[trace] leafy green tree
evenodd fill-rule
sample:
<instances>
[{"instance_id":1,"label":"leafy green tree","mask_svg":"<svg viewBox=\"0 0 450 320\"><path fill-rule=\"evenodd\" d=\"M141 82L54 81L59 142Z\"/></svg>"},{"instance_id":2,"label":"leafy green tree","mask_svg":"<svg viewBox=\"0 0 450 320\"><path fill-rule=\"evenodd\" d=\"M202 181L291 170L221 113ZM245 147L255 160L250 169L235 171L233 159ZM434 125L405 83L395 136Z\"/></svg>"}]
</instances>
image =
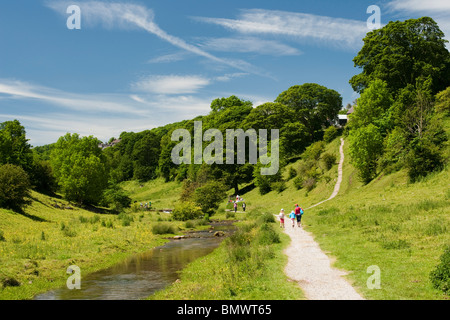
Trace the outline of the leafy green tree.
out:
<instances>
[{"instance_id":1,"label":"leafy green tree","mask_svg":"<svg viewBox=\"0 0 450 320\"><path fill-rule=\"evenodd\" d=\"M434 20L428 17L423 17L418 19L390 22L382 28L369 32L364 39L364 46L354 59L355 67L363 68L361 73L351 78L350 83L355 91L362 93L376 78L384 81L395 96L400 88L404 88L409 84L415 85L419 77L427 78L432 77L432 90L434 94L448 87L450 83L450 54L446 47L448 41L444 39L444 34Z\"/></svg>"},{"instance_id":2,"label":"leafy green tree","mask_svg":"<svg viewBox=\"0 0 450 320\"><path fill-rule=\"evenodd\" d=\"M377 175L377 163L383 151L383 138L378 127L373 124L369 124L368 126L359 128L350 132L349 136L350 144L350 153L353 164L358 171L359 175L363 182L368 183Z\"/></svg>"},{"instance_id":3,"label":"leafy green tree","mask_svg":"<svg viewBox=\"0 0 450 320\"><path fill-rule=\"evenodd\" d=\"M56 191L57 187L56 181L53 172L50 162L46 160L42 160L38 154L33 150L33 160L32 167L31 171L29 175L30 177L30 181L36 190L37 191L48 194L52 194Z\"/></svg>"},{"instance_id":4,"label":"leafy green tree","mask_svg":"<svg viewBox=\"0 0 450 320\"><path fill-rule=\"evenodd\" d=\"M331 126L324 131L324 136L323 138L326 143L330 143L331 142L339 136L339 131L335 126Z\"/></svg>"},{"instance_id":5,"label":"leafy green tree","mask_svg":"<svg viewBox=\"0 0 450 320\"><path fill-rule=\"evenodd\" d=\"M105 206L110 208L114 213L120 213L126 208L131 207L132 200L124 191L119 185L112 183L108 187L103 193L103 197L100 203Z\"/></svg>"},{"instance_id":6,"label":"leafy green tree","mask_svg":"<svg viewBox=\"0 0 450 320\"><path fill-rule=\"evenodd\" d=\"M160 141L156 135L152 131L148 131L143 134L142 138L138 140L135 144L133 148L132 157L134 161L134 178L143 181L147 181L156 177L157 173L158 164L160 153Z\"/></svg>"},{"instance_id":7,"label":"leafy green tree","mask_svg":"<svg viewBox=\"0 0 450 320\"><path fill-rule=\"evenodd\" d=\"M32 166L33 158L30 145L28 143L28 139L26 139L26 134L25 129L17 119L13 121L7 121L0 124L0 164L13 164L22 167L25 171L30 172Z\"/></svg>"},{"instance_id":8,"label":"leafy green tree","mask_svg":"<svg viewBox=\"0 0 450 320\"><path fill-rule=\"evenodd\" d=\"M20 166L9 164L0 165L0 207L20 211L26 206L30 204L31 186L28 175Z\"/></svg>"},{"instance_id":9,"label":"leafy green tree","mask_svg":"<svg viewBox=\"0 0 450 320\"><path fill-rule=\"evenodd\" d=\"M441 113L448 115L450 114L450 87L448 87L448 88L438 93L436 97L436 101L435 108L436 112Z\"/></svg>"},{"instance_id":10,"label":"leafy green tree","mask_svg":"<svg viewBox=\"0 0 450 320\"><path fill-rule=\"evenodd\" d=\"M255 186L259 188L259 191L261 195L267 194L268 193L275 187L277 182L282 182L282 170L278 170L277 174L271 175L263 175L261 174L261 170L264 166L263 164L259 163L258 164L254 166L253 175Z\"/></svg>"},{"instance_id":11,"label":"leafy green tree","mask_svg":"<svg viewBox=\"0 0 450 320\"><path fill-rule=\"evenodd\" d=\"M182 202L178 204L177 204L172 213L172 218L175 220L180 221L184 221L197 219L203 216L202 208L192 202L188 201L186 202Z\"/></svg>"},{"instance_id":12,"label":"leafy green tree","mask_svg":"<svg viewBox=\"0 0 450 320\"><path fill-rule=\"evenodd\" d=\"M226 198L226 191L227 189L224 183L220 181L211 181L201 187L196 189L193 197L193 201L197 206L201 208L202 212L210 216L215 213L219 206L220 202Z\"/></svg>"},{"instance_id":13,"label":"leafy green tree","mask_svg":"<svg viewBox=\"0 0 450 320\"><path fill-rule=\"evenodd\" d=\"M218 98L212 101L211 106L212 113L213 112L220 112L232 107L239 107L241 106L250 107L252 106L252 102L243 100L239 98L234 95L231 96L227 98Z\"/></svg>"},{"instance_id":14,"label":"leafy green tree","mask_svg":"<svg viewBox=\"0 0 450 320\"><path fill-rule=\"evenodd\" d=\"M384 131L386 131L390 125L388 120L389 118L387 113L394 101L386 82L378 79L375 79L361 95L357 102L357 104L354 108L354 112L350 116L349 126L351 130L366 126L370 124L374 124Z\"/></svg>"},{"instance_id":15,"label":"leafy green tree","mask_svg":"<svg viewBox=\"0 0 450 320\"><path fill-rule=\"evenodd\" d=\"M328 120L336 120L338 114L342 107L342 96L336 91L314 83L306 83L306 84L294 86L283 92L278 96L275 102L286 105L294 111L294 119L304 125L307 129L310 135L311 141L321 138L321 134L323 127L327 127L329 125Z\"/></svg>"},{"instance_id":16,"label":"leafy green tree","mask_svg":"<svg viewBox=\"0 0 450 320\"><path fill-rule=\"evenodd\" d=\"M85 137L81 138L78 134L69 134L69 133L59 139L54 148L51 154L51 163L59 186L64 196L67 200L76 202L79 204L98 204L102 197L103 191L107 188L108 178L108 171L106 165L106 159L98 145L100 141L93 137Z\"/></svg>"}]
</instances>

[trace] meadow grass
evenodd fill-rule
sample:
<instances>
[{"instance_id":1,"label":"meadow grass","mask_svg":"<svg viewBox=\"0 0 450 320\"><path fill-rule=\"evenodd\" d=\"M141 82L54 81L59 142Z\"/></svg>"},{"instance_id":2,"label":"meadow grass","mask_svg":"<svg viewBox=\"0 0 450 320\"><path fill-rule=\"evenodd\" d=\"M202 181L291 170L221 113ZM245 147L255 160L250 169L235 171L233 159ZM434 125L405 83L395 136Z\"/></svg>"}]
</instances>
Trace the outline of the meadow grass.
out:
<instances>
[{"instance_id":1,"label":"meadow grass","mask_svg":"<svg viewBox=\"0 0 450 320\"><path fill-rule=\"evenodd\" d=\"M283 254L283 250L290 242L290 238L279 230L274 222L272 214L253 213L247 220L237 223L239 230L221 243L221 245L210 254L191 263L181 272L179 281L149 297L152 300L281 300L304 299L304 295L296 283L288 281L284 271L288 258Z\"/></svg>"},{"instance_id":2,"label":"meadow grass","mask_svg":"<svg viewBox=\"0 0 450 320\"><path fill-rule=\"evenodd\" d=\"M135 212L131 210L119 215L95 213L75 207L71 210L56 209L53 205L55 201L66 206L70 205L62 200L53 198L33 192L33 199L32 205L26 208L23 213L18 213L8 210L0 209L0 232L2 236L0 240L0 299L30 299L37 294L64 285L68 277L66 271L69 266L74 264L80 267L83 275L108 267L135 253L149 250L166 242L166 238L180 232L184 227L184 223L171 221L170 214L141 211ZM157 236L152 232L152 228L162 222L171 226L164 232L159 232L163 236Z\"/></svg>"},{"instance_id":3,"label":"meadow grass","mask_svg":"<svg viewBox=\"0 0 450 320\"><path fill-rule=\"evenodd\" d=\"M437 265L446 245L450 245L450 189L448 183L450 179L448 167L443 171L431 174L415 183L409 183L406 172L402 171L385 176L381 175L365 186L359 179L357 172L351 164L348 154L348 141L344 146L345 158L341 188L337 197L316 207L306 210L302 223L307 231L311 232L323 250L335 261L334 266L349 271L348 280L368 299L449 299L431 286L430 273ZM250 209L265 210L277 215L282 207L289 213L297 202L304 209L326 199L332 194L337 176L337 164L327 174L332 178L328 183L324 178L318 183L316 188L309 192L303 189L297 191L291 180L287 181L287 188L282 192L272 191L264 196L260 195L257 188L242 195ZM372 273L367 273L368 267L377 265L381 272L381 289L368 289L367 282ZM326 146L325 152L338 154L339 138ZM288 165L296 168L301 161ZM284 178L288 179L285 171Z\"/></svg>"}]
</instances>

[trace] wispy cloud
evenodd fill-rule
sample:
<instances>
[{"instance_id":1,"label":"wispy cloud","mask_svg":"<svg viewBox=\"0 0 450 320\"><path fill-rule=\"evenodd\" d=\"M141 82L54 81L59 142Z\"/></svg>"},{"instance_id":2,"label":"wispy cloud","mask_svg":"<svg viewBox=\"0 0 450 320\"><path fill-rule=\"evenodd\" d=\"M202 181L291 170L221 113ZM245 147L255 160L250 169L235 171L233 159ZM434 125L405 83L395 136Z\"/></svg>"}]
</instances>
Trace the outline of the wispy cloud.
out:
<instances>
[{"instance_id":1,"label":"wispy cloud","mask_svg":"<svg viewBox=\"0 0 450 320\"><path fill-rule=\"evenodd\" d=\"M140 93L130 94L76 94L14 80L0 79L0 122L17 119L26 127L28 137L33 145L40 145L54 142L61 136L68 132L76 132L82 135L93 135L102 140L106 140L113 136L118 136L123 131L132 131L137 132L206 114L210 111L210 103L214 97L196 97L188 95L178 95L170 96L159 94Z\"/></svg>"},{"instance_id":2,"label":"wispy cloud","mask_svg":"<svg viewBox=\"0 0 450 320\"><path fill-rule=\"evenodd\" d=\"M209 79L201 76L195 75L182 76L178 75L166 75L164 76L149 76L137 82L132 84L132 89L136 91L143 92L161 94L190 94L198 92L198 91L211 83Z\"/></svg>"},{"instance_id":3,"label":"wispy cloud","mask_svg":"<svg viewBox=\"0 0 450 320\"><path fill-rule=\"evenodd\" d=\"M144 111L126 103L127 101L117 102L121 100L117 95L95 94L84 95L61 91L56 89L50 88L21 81L5 79L0 79L0 98L2 94L4 98L15 99L20 99L42 101L60 107L77 111L89 113L98 112L121 113L126 113L138 115L142 114Z\"/></svg>"},{"instance_id":4,"label":"wispy cloud","mask_svg":"<svg viewBox=\"0 0 450 320\"><path fill-rule=\"evenodd\" d=\"M142 29L179 48L221 64L247 72L262 74L249 63L238 60L224 59L211 54L197 46L188 43L184 40L180 38L167 33L163 30L155 23L153 10L141 5L118 2L87 1L83 2L65 1L60 1L50 0L45 3L50 8L61 14L66 14L65 11L69 5L77 4L82 11L83 25L94 26L99 24L104 27L109 29L116 28L137 28Z\"/></svg>"},{"instance_id":5,"label":"wispy cloud","mask_svg":"<svg viewBox=\"0 0 450 320\"><path fill-rule=\"evenodd\" d=\"M159 56L148 60L147 63L170 63L180 61L186 58L187 55L186 52L178 52L180 53L168 54Z\"/></svg>"},{"instance_id":6,"label":"wispy cloud","mask_svg":"<svg viewBox=\"0 0 450 320\"><path fill-rule=\"evenodd\" d=\"M324 45L333 45L343 48L348 47L353 49L361 46L363 38L368 31L367 25L366 21L362 21L322 16L310 14L259 9L251 9L249 10L242 10L237 19L231 19L200 17L194 17L194 19L208 23L213 23L243 34L249 34L282 35L291 37L297 39L315 40Z\"/></svg>"},{"instance_id":7,"label":"wispy cloud","mask_svg":"<svg viewBox=\"0 0 450 320\"><path fill-rule=\"evenodd\" d=\"M263 55L284 56L300 55L302 52L295 48L274 40L269 40L252 37L245 37L243 38L215 38L205 39L201 42L200 46L212 51L232 52L249 53L255 53Z\"/></svg>"},{"instance_id":8,"label":"wispy cloud","mask_svg":"<svg viewBox=\"0 0 450 320\"><path fill-rule=\"evenodd\" d=\"M393 0L387 4L387 7L395 11L414 12L428 12L441 13L447 11L447 13L450 13L450 1L446 0L429 0L425 1L421 0Z\"/></svg>"}]
</instances>

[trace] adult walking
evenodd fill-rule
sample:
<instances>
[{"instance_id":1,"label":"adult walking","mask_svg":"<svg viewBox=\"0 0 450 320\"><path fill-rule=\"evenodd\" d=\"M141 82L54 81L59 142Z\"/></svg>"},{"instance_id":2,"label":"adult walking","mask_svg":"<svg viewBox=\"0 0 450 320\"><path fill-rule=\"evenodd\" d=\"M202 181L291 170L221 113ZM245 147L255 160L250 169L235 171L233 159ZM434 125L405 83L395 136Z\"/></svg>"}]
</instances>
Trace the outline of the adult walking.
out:
<instances>
[{"instance_id":1,"label":"adult walking","mask_svg":"<svg viewBox=\"0 0 450 320\"><path fill-rule=\"evenodd\" d=\"M295 210L295 214L297 222L297 225L300 229L301 227L301 219L304 212L302 208L297 204L296 203Z\"/></svg>"}]
</instances>

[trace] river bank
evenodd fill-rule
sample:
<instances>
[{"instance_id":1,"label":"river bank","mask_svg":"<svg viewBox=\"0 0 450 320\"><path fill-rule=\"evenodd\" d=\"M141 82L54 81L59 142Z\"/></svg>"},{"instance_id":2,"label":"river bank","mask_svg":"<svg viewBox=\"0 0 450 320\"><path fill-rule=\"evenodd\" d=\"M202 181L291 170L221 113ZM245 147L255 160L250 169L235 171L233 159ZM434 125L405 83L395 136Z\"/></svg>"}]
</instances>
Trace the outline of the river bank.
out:
<instances>
[{"instance_id":1,"label":"river bank","mask_svg":"<svg viewBox=\"0 0 450 320\"><path fill-rule=\"evenodd\" d=\"M185 222L171 221L170 213L149 212L141 211L136 212L130 211L122 215L100 214L78 208L71 210L62 210L54 207L54 198L33 192L33 202L22 214L1 209L0 229L2 236L0 243L0 300L29 300L39 294L64 286L70 275L66 272L69 266L76 265L81 269L82 277L115 265L133 255L148 251L169 242L168 238L184 234L189 231L204 230L209 226L190 224ZM161 224L169 224L174 232L167 234L154 234L151 228ZM64 205L64 201L57 199Z\"/></svg>"}]
</instances>

